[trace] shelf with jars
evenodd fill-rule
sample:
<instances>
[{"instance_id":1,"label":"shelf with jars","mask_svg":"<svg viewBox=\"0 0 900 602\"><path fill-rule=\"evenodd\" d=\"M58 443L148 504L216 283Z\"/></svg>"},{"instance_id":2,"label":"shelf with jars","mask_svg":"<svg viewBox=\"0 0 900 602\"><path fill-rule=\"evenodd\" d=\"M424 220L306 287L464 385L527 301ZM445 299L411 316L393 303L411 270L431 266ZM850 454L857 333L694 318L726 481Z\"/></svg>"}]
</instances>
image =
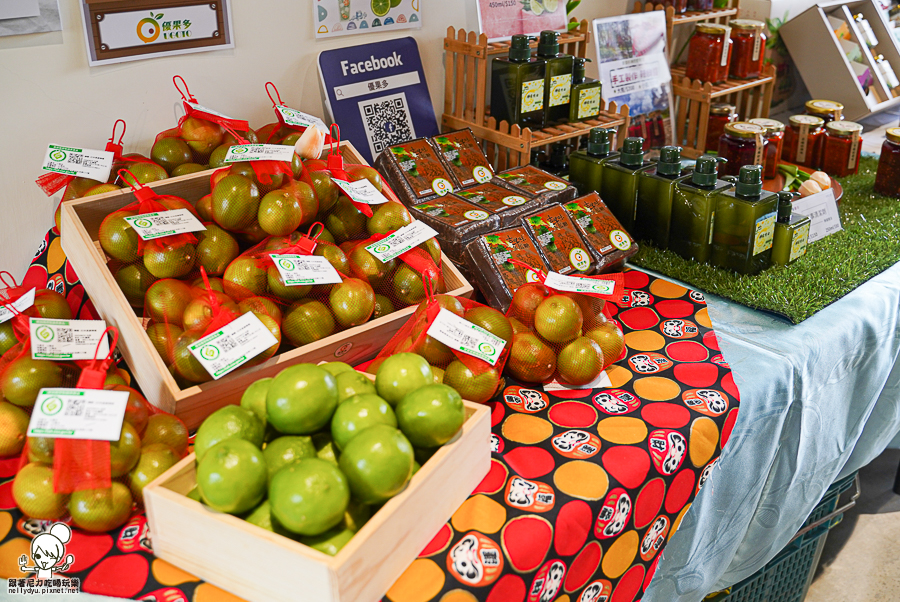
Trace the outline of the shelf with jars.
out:
<instances>
[{"instance_id":1,"label":"shelf with jars","mask_svg":"<svg viewBox=\"0 0 900 602\"><path fill-rule=\"evenodd\" d=\"M633 12L666 11L667 44L672 44L675 26L688 23L707 22L725 24L730 17L737 16L739 11L739 0L729 0L724 7L715 8L712 0L670 0L664 3L644 2L636 0ZM672 49L670 45L669 50L670 60Z\"/></svg>"}]
</instances>

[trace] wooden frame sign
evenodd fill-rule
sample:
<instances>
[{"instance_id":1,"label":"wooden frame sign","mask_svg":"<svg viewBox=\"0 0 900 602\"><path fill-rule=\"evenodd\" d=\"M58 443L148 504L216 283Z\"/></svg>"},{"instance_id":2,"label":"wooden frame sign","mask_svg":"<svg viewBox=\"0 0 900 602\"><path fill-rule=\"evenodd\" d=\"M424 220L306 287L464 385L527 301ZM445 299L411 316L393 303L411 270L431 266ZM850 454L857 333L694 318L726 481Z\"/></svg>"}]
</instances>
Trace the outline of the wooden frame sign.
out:
<instances>
[{"instance_id":1,"label":"wooden frame sign","mask_svg":"<svg viewBox=\"0 0 900 602\"><path fill-rule=\"evenodd\" d=\"M87 45L88 61L91 66L163 56L233 48L230 0L203 1L191 0L82 0L81 7Z\"/></svg>"}]
</instances>

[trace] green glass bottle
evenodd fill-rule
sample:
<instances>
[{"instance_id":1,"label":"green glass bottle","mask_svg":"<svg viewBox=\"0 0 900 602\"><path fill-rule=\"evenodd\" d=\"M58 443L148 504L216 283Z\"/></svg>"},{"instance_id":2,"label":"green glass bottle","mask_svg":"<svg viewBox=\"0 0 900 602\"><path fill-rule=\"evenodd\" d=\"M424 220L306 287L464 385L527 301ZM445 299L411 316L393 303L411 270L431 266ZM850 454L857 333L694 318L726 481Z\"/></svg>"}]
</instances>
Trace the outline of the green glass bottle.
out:
<instances>
[{"instance_id":1,"label":"green glass bottle","mask_svg":"<svg viewBox=\"0 0 900 602\"><path fill-rule=\"evenodd\" d=\"M568 155L569 145L563 142L552 144L550 150L550 154L548 160L540 165L541 169L559 177L565 177L569 172L569 159Z\"/></svg>"},{"instance_id":2,"label":"green glass bottle","mask_svg":"<svg viewBox=\"0 0 900 602\"><path fill-rule=\"evenodd\" d=\"M653 166L651 162L644 161L643 145L645 140L640 137L630 137L625 139L619 158L603 163L600 194L601 198L623 226L629 233L633 232L637 202L637 186L639 173Z\"/></svg>"},{"instance_id":3,"label":"green glass bottle","mask_svg":"<svg viewBox=\"0 0 900 602\"><path fill-rule=\"evenodd\" d=\"M774 237L772 253L772 263L778 265L786 265L794 262L806 253L811 222L810 217L792 212L792 199L798 193L786 192L778 192L778 214L774 229Z\"/></svg>"},{"instance_id":4,"label":"green glass bottle","mask_svg":"<svg viewBox=\"0 0 900 602\"><path fill-rule=\"evenodd\" d=\"M717 164L726 160L708 155L703 155L697 159L691 176L676 183L672 209L668 248L686 259L702 262L708 262L711 254L716 207L716 194L733 186L731 183L717 178Z\"/></svg>"},{"instance_id":5,"label":"green glass bottle","mask_svg":"<svg viewBox=\"0 0 900 602\"><path fill-rule=\"evenodd\" d=\"M598 80L590 79L585 76L585 63L592 60L588 58L574 57L573 80L571 93L569 115L569 122L578 122L596 118L599 114L601 108L602 90L602 83Z\"/></svg>"},{"instance_id":6,"label":"green glass bottle","mask_svg":"<svg viewBox=\"0 0 900 602\"><path fill-rule=\"evenodd\" d=\"M743 165L740 170L737 183L734 189L721 192L716 197L716 219L713 236L712 264L718 267L731 269L739 273L752 275L770 267L775 224L777 216L778 196L762 189L762 165Z\"/></svg>"},{"instance_id":7,"label":"green glass bottle","mask_svg":"<svg viewBox=\"0 0 900 602\"><path fill-rule=\"evenodd\" d=\"M633 235L639 240L648 240L661 249L668 248L672 209L676 183L690 176L681 176L681 147L665 146L660 149L659 160L654 168L640 172L638 182L637 209Z\"/></svg>"},{"instance_id":8,"label":"green glass bottle","mask_svg":"<svg viewBox=\"0 0 900 602\"><path fill-rule=\"evenodd\" d=\"M498 58L493 60L491 68L491 114L498 122L506 120L509 124L536 129L544 128L545 116L545 93L546 63L543 59L531 57L530 38L524 35L513 35L508 58Z\"/></svg>"},{"instance_id":9,"label":"green glass bottle","mask_svg":"<svg viewBox=\"0 0 900 602\"><path fill-rule=\"evenodd\" d=\"M538 57L546 61L546 76L544 90L544 105L546 113L545 124L550 125L564 123L568 121L570 110L570 102L573 77L574 57L560 52L559 41L559 32L546 30L541 32L538 47Z\"/></svg>"},{"instance_id":10,"label":"green glass bottle","mask_svg":"<svg viewBox=\"0 0 900 602\"><path fill-rule=\"evenodd\" d=\"M569 179L576 187L581 195L593 192L600 192L603 172L602 166L605 162L619 158L619 153L611 150L611 139L615 134L615 130L596 127L591 129L588 138L586 149L573 152L569 157Z\"/></svg>"}]
</instances>

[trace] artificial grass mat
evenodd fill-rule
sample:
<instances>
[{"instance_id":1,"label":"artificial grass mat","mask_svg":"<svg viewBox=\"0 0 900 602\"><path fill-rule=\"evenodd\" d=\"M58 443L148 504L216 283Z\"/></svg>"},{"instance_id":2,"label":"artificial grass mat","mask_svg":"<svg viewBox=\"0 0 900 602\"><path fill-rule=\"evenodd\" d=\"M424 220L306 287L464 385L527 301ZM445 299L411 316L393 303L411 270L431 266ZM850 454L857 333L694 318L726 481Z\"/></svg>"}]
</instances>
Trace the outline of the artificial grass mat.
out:
<instances>
[{"instance_id":1,"label":"artificial grass mat","mask_svg":"<svg viewBox=\"0 0 900 602\"><path fill-rule=\"evenodd\" d=\"M839 180L845 191L838 207L843 230L810 245L805 256L786 266L774 266L754 276L746 276L687 260L668 250L661 250L648 243L641 243L639 252L628 261L632 264L650 269L688 283L702 291L720 296L753 308L768 311L785 317L796 324L811 316L900 260L900 200L875 194L873 188L878 159L871 157L863 157L857 174Z\"/></svg>"}]
</instances>

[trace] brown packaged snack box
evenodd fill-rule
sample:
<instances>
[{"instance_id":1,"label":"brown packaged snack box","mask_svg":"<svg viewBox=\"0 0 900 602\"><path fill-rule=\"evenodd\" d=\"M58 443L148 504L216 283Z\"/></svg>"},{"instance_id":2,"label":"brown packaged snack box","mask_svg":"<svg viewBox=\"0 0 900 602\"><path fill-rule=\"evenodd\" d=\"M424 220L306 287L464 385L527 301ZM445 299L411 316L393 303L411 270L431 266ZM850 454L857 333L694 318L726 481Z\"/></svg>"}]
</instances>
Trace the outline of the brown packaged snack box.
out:
<instances>
[{"instance_id":1,"label":"brown packaged snack box","mask_svg":"<svg viewBox=\"0 0 900 602\"><path fill-rule=\"evenodd\" d=\"M512 188L523 191L541 198L544 204L556 202L561 203L574 199L577 195L577 189L567 181L531 165L525 165L498 173L496 177Z\"/></svg>"},{"instance_id":2,"label":"brown packaged snack box","mask_svg":"<svg viewBox=\"0 0 900 602\"><path fill-rule=\"evenodd\" d=\"M621 225L595 191L563 205L587 242L600 257L598 273L621 270L626 259L637 253L638 245Z\"/></svg>"},{"instance_id":3,"label":"brown packaged snack box","mask_svg":"<svg viewBox=\"0 0 900 602\"><path fill-rule=\"evenodd\" d=\"M535 268L547 271L548 267L524 227L515 227L480 236L466 246L465 259L469 270L482 293L492 307L499 309L505 313L510 305L514 291L520 286L530 281L527 274L529 270L509 262L510 259L517 260Z\"/></svg>"},{"instance_id":4,"label":"brown packaged snack box","mask_svg":"<svg viewBox=\"0 0 900 602\"><path fill-rule=\"evenodd\" d=\"M428 199L445 195L460 187L454 176L448 172L435 149L426 139L422 138L388 148L376 158L375 165L405 205L411 206Z\"/></svg>"},{"instance_id":5,"label":"brown packaged snack box","mask_svg":"<svg viewBox=\"0 0 900 602\"><path fill-rule=\"evenodd\" d=\"M553 271L565 275L591 275L600 263L601 257L585 240L570 216L559 204L554 204L521 218L522 224L528 229L542 256Z\"/></svg>"},{"instance_id":6,"label":"brown packaged snack box","mask_svg":"<svg viewBox=\"0 0 900 602\"><path fill-rule=\"evenodd\" d=\"M462 188L490 181L493 177L493 170L488 160L470 129L466 128L461 130L442 134L431 138L430 141L437 151L446 168L455 178Z\"/></svg>"},{"instance_id":7,"label":"brown packaged snack box","mask_svg":"<svg viewBox=\"0 0 900 602\"><path fill-rule=\"evenodd\" d=\"M519 224L519 217L540 208L544 203L539 199L525 192L490 182L470 187L452 194L492 214L499 214L502 228Z\"/></svg>"},{"instance_id":8,"label":"brown packaged snack box","mask_svg":"<svg viewBox=\"0 0 900 602\"><path fill-rule=\"evenodd\" d=\"M479 235L497 231L500 227L500 217L496 214L491 214L453 195L448 195L423 202L409 208L411 215L435 229L438 233L437 237L443 251L455 262L461 262L466 245Z\"/></svg>"}]
</instances>

